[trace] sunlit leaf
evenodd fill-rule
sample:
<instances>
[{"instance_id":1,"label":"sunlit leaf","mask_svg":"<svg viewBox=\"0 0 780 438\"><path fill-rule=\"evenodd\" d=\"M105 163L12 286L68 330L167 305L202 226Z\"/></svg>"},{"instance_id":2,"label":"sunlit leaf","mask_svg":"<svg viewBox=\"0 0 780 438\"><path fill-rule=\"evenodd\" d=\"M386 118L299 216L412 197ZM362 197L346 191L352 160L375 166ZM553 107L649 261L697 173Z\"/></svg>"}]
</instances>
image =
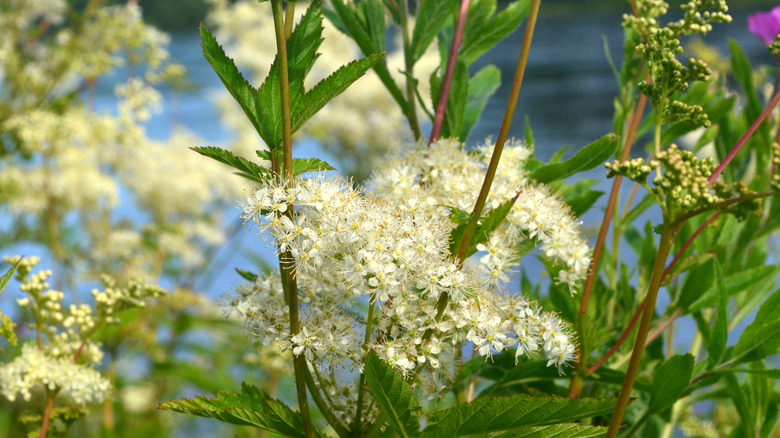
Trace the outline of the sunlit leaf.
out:
<instances>
[{"instance_id":1,"label":"sunlit leaf","mask_svg":"<svg viewBox=\"0 0 780 438\"><path fill-rule=\"evenodd\" d=\"M374 352L370 352L366 357L365 367L364 371L369 391L392 427L402 438L420 436L420 419L418 413L420 409L411 388L406 381L387 364L380 359Z\"/></svg>"}]
</instances>

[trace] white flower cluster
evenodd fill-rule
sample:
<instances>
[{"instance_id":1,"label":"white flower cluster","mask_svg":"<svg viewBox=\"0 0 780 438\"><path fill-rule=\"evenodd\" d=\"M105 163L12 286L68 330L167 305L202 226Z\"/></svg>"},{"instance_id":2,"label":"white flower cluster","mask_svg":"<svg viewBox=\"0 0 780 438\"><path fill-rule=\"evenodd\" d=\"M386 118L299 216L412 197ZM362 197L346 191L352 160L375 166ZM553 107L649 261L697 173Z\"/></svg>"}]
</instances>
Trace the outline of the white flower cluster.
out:
<instances>
[{"instance_id":1,"label":"white flower cluster","mask_svg":"<svg viewBox=\"0 0 780 438\"><path fill-rule=\"evenodd\" d=\"M100 403L107 397L111 390L111 383L101 376L99 372L82 365L76 364L66 358L52 357L39 350L34 344L26 343L22 346L22 354L11 362L0 366L0 392L10 401L15 401L19 394L26 401L30 400L34 387L43 386L51 390L60 390L59 394L69 397L75 403L83 407Z\"/></svg>"},{"instance_id":2,"label":"white flower cluster","mask_svg":"<svg viewBox=\"0 0 780 438\"><path fill-rule=\"evenodd\" d=\"M528 243L539 243L542 254L562 266L556 280L568 284L573 294L579 281L585 278L590 262L590 253L587 243L580 235L579 224L572 215L567 205L544 186L531 182L523 168L532 151L521 143L511 141L505 145L483 216L515 197L516 199L504 222L490 234L489 240L476 246L480 253L479 270L486 274L483 281L485 285L496 286L506 283L523 254L520 250ZM411 212L424 211L428 214L444 218L450 216L450 207L470 212L474 206L494 145L489 143L467 152L457 140L442 139L427 148L420 145L403 152L402 158L388 161L385 166L375 172L371 185L377 197L398 205L399 209Z\"/></svg>"},{"instance_id":3,"label":"white flower cluster","mask_svg":"<svg viewBox=\"0 0 780 438\"><path fill-rule=\"evenodd\" d=\"M320 176L274 186L258 188L248 194L243 206L243 218L254 221L261 231L272 236L284 263L294 268L302 303L301 333L290 336L286 306L278 273L261 276L253 284L239 287L233 305L247 316L247 326L258 340L266 345L275 340L324 369L345 365L361 368L364 351L361 347L366 329L365 299L375 299L378 305L369 346L396 369L405 374L426 363L435 368L451 368L454 356L465 341L472 341L484 356L518 345L517 355L539 351L553 364L560 366L574 357L575 348L569 326L554 314L542 314L520 297L509 297L484 288L478 274L459 266L450 258L448 239L453 226L446 215L432 214L429 208L413 208L414 200L401 209L398 204L381 201L353 188L348 181ZM447 297L447 308L436 307L444 293Z\"/></svg>"}]
</instances>

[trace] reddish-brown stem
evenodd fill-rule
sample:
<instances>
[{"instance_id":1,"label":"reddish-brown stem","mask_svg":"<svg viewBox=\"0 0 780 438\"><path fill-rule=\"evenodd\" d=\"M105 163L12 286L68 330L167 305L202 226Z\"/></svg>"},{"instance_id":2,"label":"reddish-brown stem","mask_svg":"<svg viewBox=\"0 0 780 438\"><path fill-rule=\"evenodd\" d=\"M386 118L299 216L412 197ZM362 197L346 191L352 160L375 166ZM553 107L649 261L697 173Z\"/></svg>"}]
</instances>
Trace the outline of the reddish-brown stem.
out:
<instances>
[{"instance_id":1,"label":"reddish-brown stem","mask_svg":"<svg viewBox=\"0 0 780 438\"><path fill-rule=\"evenodd\" d=\"M648 337L645 344L647 346L657 338L665 331L675 322L677 318L682 315L682 309L677 309L670 318L651 334Z\"/></svg>"},{"instance_id":2,"label":"reddish-brown stem","mask_svg":"<svg viewBox=\"0 0 780 438\"><path fill-rule=\"evenodd\" d=\"M582 294L582 300L578 316L579 320L587 313L590 297L598 271L598 267L617 202L622 176L615 176L604 217L600 228L589 271ZM646 95L641 95L628 123L628 127L622 152L620 157L620 161L627 161L646 106L647 99ZM570 384L568 397L578 397L582 388L582 377L575 372ZM575 367L576 371L580 369L584 358L580 357ZM645 79L649 81L649 76Z\"/></svg>"},{"instance_id":3,"label":"reddish-brown stem","mask_svg":"<svg viewBox=\"0 0 780 438\"><path fill-rule=\"evenodd\" d=\"M621 426L621 422L627 407L633 385L638 373L641 361L645 348L648 333L654 314L656 299L662 283L664 266L676 236L679 231L679 225L669 225L668 218L665 217L658 248L653 266L644 310L640 319L635 342L617 402L613 412L607 432L607 438L615 438Z\"/></svg>"},{"instance_id":4,"label":"reddish-brown stem","mask_svg":"<svg viewBox=\"0 0 780 438\"><path fill-rule=\"evenodd\" d=\"M593 373L605 363L620 347L627 338L643 311L646 304L646 297L637 310L629 323L617 341L605 355L601 359L588 369L589 373ZM674 258L665 269L663 275L662 282L665 282L672 269L679 261L690 246L695 238L711 223L720 215L720 211L712 215L703 223L699 227L688 239L677 253ZM661 334L668 326L664 326L649 337L647 343L651 342ZM679 316L679 311L672 317L671 322Z\"/></svg>"},{"instance_id":5,"label":"reddish-brown stem","mask_svg":"<svg viewBox=\"0 0 780 438\"><path fill-rule=\"evenodd\" d=\"M726 157L708 179L708 184L711 186L717 179L726 167L733 159L750 138L772 110L780 101L780 93L777 93L772 99L759 117L752 125Z\"/></svg>"},{"instance_id":6,"label":"reddish-brown stem","mask_svg":"<svg viewBox=\"0 0 780 438\"><path fill-rule=\"evenodd\" d=\"M443 122L451 86L457 61L457 56L462 42L470 0L461 0L460 9L447 62L446 69L441 88L436 111L433 125L429 141L429 146L439 138ZM456 136L457 133L450 133Z\"/></svg>"},{"instance_id":7,"label":"reddish-brown stem","mask_svg":"<svg viewBox=\"0 0 780 438\"><path fill-rule=\"evenodd\" d=\"M622 180L622 176L616 176L613 182L612 188L605 213L604 219L601 225L588 276L582 294L582 302L579 311L579 315L586 315L588 308L589 300L595 281L601 256L606 240L606 238L614 211L616 206L620 187ZM629 127L619 161L626 161L630 155L630 153L647 101L646 95L641 95L629 122Z\"/></svg>"},{"instance_id":8,"label":"reddish-brown stem","mask_svg":"<svg viewBox=\"0 0 780 438\"><path fill-rule=\"evenodd\" d=\"M606 354L601 359L588 369L588 373L593 373L605 363L620 347L628 337L643 311L648 300L644 299L618 340Z\"/></svg>"},{"instance_id":9,"label":"reddish-brown stem","mask_svg":"<svg viewBox=\"0 0 780 438\"><path fill-rule=\"evenodd\" d=\"M39 438L44 438L47 436L51 418L53 411L55 403L56 396L59 390L60 389L51 390L45 387L46 401L43 415L41 428L39 434Z\"/></svg>"},{"instance_id":10,"label":"reddish-brown stem","mask_svg":"<svg viewBox=\"0 0 780 438\"><path fill-rule=\"evenodd\" d=\"M474 234L489 193L505 143L506 142L522 84L540 4L540 0L532 0L524 34L521 50L516 69L510 96L497 140L486 173L483 183L473 210L471 218L467 224L456 256L457 260L463 261L471 240Z\"/></svg>"}]
</instances>

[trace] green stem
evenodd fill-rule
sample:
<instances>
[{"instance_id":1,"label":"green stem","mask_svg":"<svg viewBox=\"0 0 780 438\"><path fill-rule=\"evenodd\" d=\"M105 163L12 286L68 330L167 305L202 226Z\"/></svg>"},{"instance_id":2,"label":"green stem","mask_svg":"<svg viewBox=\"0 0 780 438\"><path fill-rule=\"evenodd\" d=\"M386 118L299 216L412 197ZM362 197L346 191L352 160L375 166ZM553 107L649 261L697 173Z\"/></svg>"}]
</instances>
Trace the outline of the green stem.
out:
<instances>
[{"instance_id":1,"label":"green stem","mask_svg":"<svg viewBox=\"0 0 780 438\"><path fill-rule=\"evenodd\" d=\"M658 292L662 283L666 259L672 247L676 235L680 226L671 226L665 218L658 250L653 267L651 280L646 297L646 305L640 323L634 346L629 364L618 399L607 433L606 438L615 438L620 428L620 424L627 408L634 382L638 373L650 326L655 313L655 305Z\"/></svg>"},{"instance_id":2,"label":"green stem","mask_svg":"<svg viewBox=\"0 0 780 438\"><path fill-rule=\"evenodd\" d=\"M345 426L340 422L332 412L327 403L320 394L313 377L307 365L304 376L309 389L309 391L315 403L325 418L328 423L340 437L344 437L349 436L349 432Z\"/></svg>"},{"instance_id":3,"label":"green stem","mask_svg":"<svg viewBox=\"0 0 780 438\"><path fill-rule=\"evenodd\" d=\"M365 382L365 373L361 371L358 386L358 394L356 418L353 431L358 436L361 428L363 402L365 390L364 386ZM373 323L373 316L376 299L376 294L371 294L367 317L365 337L362 349L364 353L367 353L368 345L370 340Z\"/></svg>"},{"instance_id":4,"label":"green stem","mask_svg":"<svg viewBox=\"0 0 780 438\"><path fill-rule=\"evenodd\" d=\"M422 136L416 112L416 104L413 77L414 62L410 50L410 43L407 7L407 0L400 0L399 3L401 15L401 20L403 44L405 57L406 89L408 105L408 111L406 115L416 141L420 140Z\"/></svg>"},{"instance_id":5,"label":"green stem","mask_svg":"<svg viewBox=\"0 0 780 438\"><path fill-rule=\"evenodd\" d=\"M291 185L293 180L290 98L287 52L284 22L282 0L272 0L272 5L279 64L282 120L284 179L287 185ZM294 259L289 250L280 255L279 263L284 294L288 302L290 322L290 336L296 336L300 331L297 286L297 282L290 263L284 263ZM293 364L296 386L296 391L303 428L304 436L308 438L314 438L314 430L309 409L305 377L307 367L304 355L293 356ZM293 216L293 209L291 205L287 210L288 215Z\"/></svg>"},{"instance_id":6,"label":"green stem","mask_svg":"<svg viewBox=\"0 0 780 438\"><path fill-rule=\"evenodd\" d=\"M285 15L284 25L285 33L285 39L288 40L290 39L292 34L294 21L295 12L295 8L296 2L288 2L286 6Z\"/></svg>"},{"instance_id":7,"label":"green stem","mask_svg":"<svg viewBox=\"0 0 780 438\"><path fill-rule=\"evenodd\" d=\"M455 257L460 265L465 261L469 245L475 232L494 178L504 145L506 141L523 80L540 3L540 0L532 0L524 35L521 50L516 69L509 100L496 144L477 200L469 221L466 226ZM439 320L448 304L449 293L445 292L440 295L436 305L437 312L435 320ZM423 341L428 340L433 333L433 329L428 329L423 335Z\"/></svg>"},{"instance_id":8,"label":"green stem","mask_svg":"<svg viewBox=\"0 0 780 438\"><path fill-rule=\"evenodd\" d=\"M462 263L465 259L468 248L477 227L480 217L488 196L509 131L521 88L528 59L532 39L541 0L532 0L520 53L509 99L502 124L484 180L474 208L467 224L456 255L457 260Z\"/></svg>"}]
</instances>

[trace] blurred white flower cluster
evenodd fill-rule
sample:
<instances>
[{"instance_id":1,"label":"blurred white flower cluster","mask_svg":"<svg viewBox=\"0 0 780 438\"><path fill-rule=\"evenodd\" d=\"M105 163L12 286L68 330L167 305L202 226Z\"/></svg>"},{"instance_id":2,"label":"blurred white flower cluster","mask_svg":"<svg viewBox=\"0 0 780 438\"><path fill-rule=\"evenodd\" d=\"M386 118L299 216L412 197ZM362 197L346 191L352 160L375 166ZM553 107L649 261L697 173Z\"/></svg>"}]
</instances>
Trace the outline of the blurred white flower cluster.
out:
<instances>
[{"instance_id":1,"label":"blurred white flower cluster","mask_svg":"<svg viewBox=\"0 0 780 438\"><path fill-rule=\"evenodd\" d=\"M33 343L25 343L22 347L22 354L11 362L0 366L0 391L10 401L15 401L19 394L25 401L29 401L35 388L43 386L52 391L58 390L60 394L71 399L75 403L83 407L100 403L108 396L111 390L111 383L101 376L99 372L84 365L76 364L66 358L59 358L48 355L41 351Z\"/></svg>"},{"instance_id":2,"label":"blurred white flower cluster","mask_svg":"<svg viewBox=\"0 0 780 438\"><path fill-rule=\"evenodd\" d=\"M73 9L64 2L38 2L12 1L9 9L0 16L0 27L8 31L0 44L0 133L6 141L0 168L0 203L7 205L16 240L44 241L56 262L69 264L68 278L59 279L71 285L85 277L93 280L108 271L124 280L142 275L150 281L166 273L190 272L203 266L205 254L225 241L222 211L240 193L244 182L228 176L230 170L196 155L187 149L204 141L178 127L167 141L151 141L142 124L161 108L162 97L155 87L163 81L181 83L184 76L183 67L170 61L167 35L144 23L137 3L87 8L72 26L59 26ZM115 87L116 102L115 115L90 109L91 91L97 80L123 66L128 78ZM117 210L141 209L141 213L129 217ZM83 94L87 104L79 102Z\"/></svg>"},{"instance_id":3,"label":"blurred white flower cluster","mask_svg":"<svg viewBox=\"0 0 780 438\"><path fill-rule=\"evenodd\" d=\"M362 181L387 152L392 150L404 141L411 140L410 130L403 113L372 69L353 86L330 102L297 132L298 136L316 138L325 150L336 154L341 172ZM265 77L276 54L276 47L268 42L268 36L274 33L271 7L257 7L255 0L241 0L234 2L223 0L211 0L212 10L208 21L215 25L217 38L244 73L250 83L259 84ZM307 77L305 84L307 90L342 66L363 56L354 41L336 29L329 20L323 20L323 42L316 62ZM253 156L259 141L256 132L234 100L226 92L218 99L218 104L225 122L235 133L237 141L233 143L240 155ZM416 63L414 72L421 96L429 96L429 77L439 64L436 44L432 44L428 52ZM384 60L399 87L404 88L404 58L401 50L390 48ZM304 2L297 2L296 15L300 16L308 5ZM402 42L396 41L391 47L400 48Z\"/></svg>"},{"instance_id":4,"label":"blurred white flower cluster","mask_svg":"<svg viewBox=\"0 0 780 438\"><path fill-rule=\"evenodd\" d=\"M111 279L104 278L104 291L93 290L92 294L95 300L94 308L86 304L72 304L65 308L62 304L65 293L51 289L47 281L52 271L45 270L32 273L33 269L40 260L36 257L22 259L17 268L16 278L21 284L20 288L28 297L16 300L19 307L31 315L32 322L29 328L35 331L37 343L29 342L22 345L22 354L7 364L0 364L0 392L9 400L13 402L20 393L24 400L30 400L33 389L41 385L68 397L81 406L91 405L104 401L112 386L98 371L89 367L101 364L103 354L98 344L89 340L98 328L105 324L119 324L117 315L120 311L133 307L144 307L147 301L163 294L162 289L133 280L125 287L117 287ZM22 257L4 257L6 263L16 264Z\"/></svg>"}]
</instances>

